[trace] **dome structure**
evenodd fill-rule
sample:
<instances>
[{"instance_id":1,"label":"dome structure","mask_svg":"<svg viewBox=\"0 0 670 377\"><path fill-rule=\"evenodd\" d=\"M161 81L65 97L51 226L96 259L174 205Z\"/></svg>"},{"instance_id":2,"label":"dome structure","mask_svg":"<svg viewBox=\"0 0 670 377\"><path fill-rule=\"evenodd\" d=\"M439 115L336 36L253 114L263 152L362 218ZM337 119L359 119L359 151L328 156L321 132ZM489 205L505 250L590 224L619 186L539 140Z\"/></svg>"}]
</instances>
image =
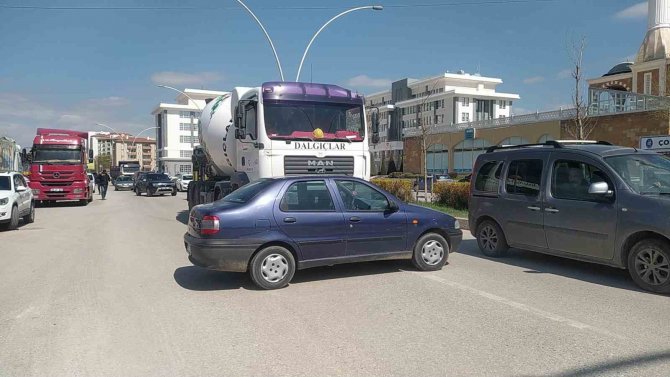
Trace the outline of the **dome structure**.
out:
<instances>
[{"instance_id":1,"label":"dome structure","mask_svg":"<svg viewBox=\"0 0 670 377\"><path fill-rule=\"evenodd\" d=\"M631 73L632 71L631 66L635 63L629 62L624 62L618 64L613 67L605 74L601 77L605 77L624 73Z\"/></svg>"}]
</instances>

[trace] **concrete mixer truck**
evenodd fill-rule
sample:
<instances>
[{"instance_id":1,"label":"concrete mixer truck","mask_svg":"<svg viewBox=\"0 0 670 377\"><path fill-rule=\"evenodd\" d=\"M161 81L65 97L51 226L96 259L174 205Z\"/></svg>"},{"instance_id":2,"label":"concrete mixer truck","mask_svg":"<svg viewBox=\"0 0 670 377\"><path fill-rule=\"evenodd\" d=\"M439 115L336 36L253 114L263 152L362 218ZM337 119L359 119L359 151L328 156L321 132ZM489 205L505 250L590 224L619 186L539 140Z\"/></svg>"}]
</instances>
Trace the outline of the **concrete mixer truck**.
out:
<instances>
[{"instance_id":1,"label":"concrete mixer truck","mask_svg":"<svg viewBox=\"0 0 670 377\"><path fill-rule=\"evenodd\" d=\"M258 87L236 87L231 92L211 100L203 110L199 123L200 146L195 148L193 155L194 178L188 189L189 208L195 205L215 201L250 181L262 178L296 175L327 174L347 175L366 179L370 178L370 157L368 143L369 136L375 143L378 138L378 122L376 112L372 114L372 134L368 135L363 97L339 86L324 84L292 82L267 82Z\"/></svg>"}]
</instances>

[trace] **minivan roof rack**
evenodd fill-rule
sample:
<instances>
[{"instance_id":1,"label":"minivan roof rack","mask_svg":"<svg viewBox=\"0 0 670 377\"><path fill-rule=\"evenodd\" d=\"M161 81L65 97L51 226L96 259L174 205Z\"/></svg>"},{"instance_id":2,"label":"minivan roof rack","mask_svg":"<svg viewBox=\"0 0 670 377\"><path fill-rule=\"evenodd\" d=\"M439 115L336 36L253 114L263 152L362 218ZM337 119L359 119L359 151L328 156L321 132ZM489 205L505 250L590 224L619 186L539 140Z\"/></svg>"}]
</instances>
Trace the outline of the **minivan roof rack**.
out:
<instances>
[{"instance_id":1,"label":"minivan roof rack","mask_svg":"<svg viewBox=\"0 0 670 377\"><path fill-rule=\"evenodd\" d=\"M564 148L564 144L584 144L607 145L613 145L606 141L577 140L548 140L543 143L536 143L516 145L497 146L491 146L486 149L486 153L490 153L497 150L510 149L524 148L531 147L543 147Z\"/></svg>"}]
</instances>

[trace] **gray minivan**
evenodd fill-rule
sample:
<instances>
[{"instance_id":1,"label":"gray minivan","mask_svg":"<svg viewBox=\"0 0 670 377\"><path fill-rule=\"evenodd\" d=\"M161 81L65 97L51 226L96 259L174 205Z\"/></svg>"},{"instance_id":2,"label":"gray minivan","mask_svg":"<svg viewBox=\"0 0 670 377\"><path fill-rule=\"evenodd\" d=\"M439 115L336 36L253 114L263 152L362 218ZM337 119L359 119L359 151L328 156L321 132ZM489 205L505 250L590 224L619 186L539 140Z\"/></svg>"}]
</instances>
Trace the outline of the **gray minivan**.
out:
<instances>
[{"instance_id":1,"label":"gray minivan","mask_svg":"<svg viewBox=\"0 0 670 377\"><path fill-rule=\"evenodd\" d=\"M551 141L547 143L504 147L492 147L478 157L474 166L469 203L469 224L483 253L491 257L502 257L512 247L628 269L633 281L643 289L660 293L670 293L670 160L656 153L612 145L605 142L563 142Z\"/></svg>"}]
</instances>

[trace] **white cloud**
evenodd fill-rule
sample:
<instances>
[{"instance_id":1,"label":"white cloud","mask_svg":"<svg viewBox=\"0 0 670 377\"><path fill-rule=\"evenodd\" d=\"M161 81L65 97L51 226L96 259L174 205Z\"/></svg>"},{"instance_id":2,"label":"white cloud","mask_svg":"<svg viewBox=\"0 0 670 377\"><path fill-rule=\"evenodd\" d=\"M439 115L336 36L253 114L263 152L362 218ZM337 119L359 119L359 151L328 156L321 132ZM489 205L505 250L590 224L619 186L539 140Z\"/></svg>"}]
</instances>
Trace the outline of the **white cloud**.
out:
<instances>
[{"instance_id":1,"label":"white cloud","mask_svg":"<svg viewBox=\"0 0 670 377\"><path fill-rule=\"evenodd\" d=\"M559 79L565 79L570 78L572 74L572 70L570 69L565 69L558 72L556 77Z\"/></svg>"},{"instance_id":2,"label":"white cloud","mask_svg":"<svg viewBox=\"0 0 670 377\"><path fill-rule=\"evenodd\" d=\"M85 101L85 104L89 106L115 107L125 106L125 105L129 104L129 100L125 98L116 96L108 96L110 97L99 98L95 98Z\"/></svg>"},{"instance_id":3,"label":"white cloud","mask_svg":"<svg viewBox=\"0 0 670 377\"><path fill-rule=\"evenodd\" d=\"M526 84L535 84L544 81L544 77L540 76L534 76L532 77L531 77L523 79L523 83Z\"/></svg>"},{"instance_id":4,"label":"white cloud","mask_svg":"<svg viewBox=\"0 0 670 377\"><path fill-rule=\"evenodd\" d=\"M647 17L648 10L648 6L647 1L645 1L633 5L620 11L616 13L614 17L617 19L631 20L642 19Z\"/></svg>"},{"instance_id":5,"label":"white cloud","mask_svg":"<svg viewBox=\"0 0 670 377\"><path fill-rule=\"evenodd\" d=\"M372 78L366 75L359 75L354 77L347 80L346 85L350 87L380 88L390 87L392 80L388 79L378 78Z\"/></svg>"},{"instance_id":6,"label":"white cloud","mask_svg":"<svg viewBox=\"0 0 670 377\"><path fill-rule=\"evenodd\" d=\"M178 86L191 85L207 85L213 82L222 81L223 76L215 72L208 72L190 73L167 71L154 73L151 77L152 83L158 84Z\"/></svg>"}]
</instances>

